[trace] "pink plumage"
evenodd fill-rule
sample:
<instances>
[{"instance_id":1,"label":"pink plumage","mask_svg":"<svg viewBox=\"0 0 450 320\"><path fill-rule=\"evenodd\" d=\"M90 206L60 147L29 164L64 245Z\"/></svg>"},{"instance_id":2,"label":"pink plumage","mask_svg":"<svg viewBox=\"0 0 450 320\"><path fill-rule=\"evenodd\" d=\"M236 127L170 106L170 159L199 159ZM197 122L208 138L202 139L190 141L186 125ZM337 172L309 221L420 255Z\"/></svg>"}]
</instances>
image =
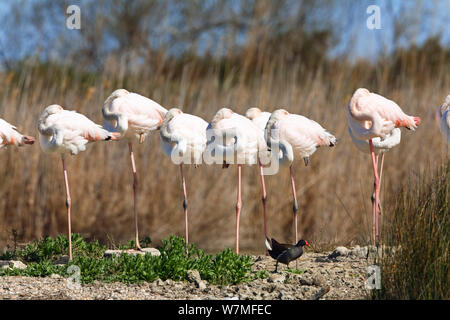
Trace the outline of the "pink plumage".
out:
<instances>
[{"instance_id":1,"label":"pink plumage","mask_svg":"<svg viewBox=\"0 0 450 320\"><path fill-rule=\"evenodd\" d=\"M38 128L41 147L44 151L56 151L60 153L70 153L74 155L86 149L86 145L90 142L104 140L117 140L120 134L109 132L83 115L74 111L64 110L60 105L49 105L42 113L38 122Z\"/></svg>"},{"instance_id":2,"label":"pink plumage","mask_svg":"<svg viewBox=\"0 0 450 320\"><path fill-rule=\"evenodd\" d=\"M391 133L392 129L399 127L404 127L411 130L415 130L422 120L418 117L406 115L399 106L395 102L375 93L371 93L368 89L359 88L354 93L347 108L348 119L349 125L354 135L359 139L367 140L377 137L385 137Z\"/></svg>"},{"instance_id":3,"label":"pink plumage","mask_svg":"<svg viewBox=\"0 0 450 320\"><path fill-rule=\"evenodd\" d=\"M156 102L148 98L138 94L130 92L124 89L118 89L113 92L105 101L102 111L105 122L105 126L109 131L121 133L123 138L130 139L137 137L142 140L152 131L159 129L167 110Z\"/></svg>"},{"instance_id":4,"label":"pink plumage","mask_svg":"<svg viewBox=\"0 0 450 320\"><path fill-rule=\"evenodd\" d=\"M33 144L35 140L33 137L23 135L17 131L17 128L4 120L0 118L0 149L9 145L22 146L26 144Z\"/></svg>"},{"instance_id":5,"label":"pink plumage","mask_svg":"<svg viewBox=\"0 0 450 320\"><path fill-rule=\"evenodd\" d=\"M292 192L294 205L293 204L295 239L296 244L298 241L298 234L297 217L298 205L293 170L293 163L295 155L303 158L305 165L308 165L310 156L321 146L333 146L337 143L337 139L320 125L316 122L300 115L292 114L283 109L278 109L272 113L267 123L265 130L265 137L267 144L271 149L274 158L282 164L289 163Z\"/></svg>"},{"instance_id":6,"label":"pink plumage","mask_svg":"<svg viewBox=\"0 0 450 320\"><path fill-rule=\"evenodd\" d=\"M62 106L54 104L45 108L38 121L38 128L41 147L45 152L59 152L61 156L63 170L65 182L66 196L66 203L68 219L69 260L72 260L71 223L71 201L68 177L65 161L65 154L68 153L75 155L85 150L88 143L95 141L118 140L120 134L109 132L83 115L73 111L64 110Z\"/></svg>"},{"instance_id":7,"label":"pink plumage","mask_svg":"<svg viewBox=\"0 0 450 320\"><path fill-rule=\"evenodd\" d=\"M131 161L133 176L134 209L135 231L135 248L141 250L139 239L138 226L137 201L137 172L134 158L133 145L132 141L135 137L139 139L139 143L143 143L147 135L156 130L160 129L162 122L167 110L153 100L138 94L130 92L124 89L117 89L106 99L102 108L102 112L104 120L105 127L108 131L120 133L122 138L127 139Z\"/></svg>"},{"instance_id":8,"label":"pink plumage","mask_svg":"<svg viewBox=\"0 0 450 320\"><path fill-rule=\"evenodd\" d=\"M393 145L400 143L400 133L397 128L404 127L411 130L415 130L421 121L419 117L411 116L407 115L395 102L375 93L372 93L368 90L364 88L359 88L354 93L347 107L347 116L350 133L354 142L360 144L360 140L368 140L371 156L374 175L373 219L374 223L373 232L373 238L374 244L378 242L379 235L378 228L379 195L382 169L382 165L378 174L378 156L375 156L375 152L374 139L379 139L377 142L381 144L387 143L389 139L397 136L399 140L392 139Z\"/></svg>"},{"instance_id":9,"label":"pink plumage","mask_svg":"<svg viewBox=\"0 0 450 320\"><path fill-rule=\"evenodd\" d=\"M296 155L302 158L307 162L309 157L321 146L334 146L338 140L317 122L300 115L290 113L283 109L279 109L272 113L266 127L266 139L268 144L279 143L283 144L281 149L284 154L280 158L288 161L291 163Z\"/></svg>"}]
</instances>

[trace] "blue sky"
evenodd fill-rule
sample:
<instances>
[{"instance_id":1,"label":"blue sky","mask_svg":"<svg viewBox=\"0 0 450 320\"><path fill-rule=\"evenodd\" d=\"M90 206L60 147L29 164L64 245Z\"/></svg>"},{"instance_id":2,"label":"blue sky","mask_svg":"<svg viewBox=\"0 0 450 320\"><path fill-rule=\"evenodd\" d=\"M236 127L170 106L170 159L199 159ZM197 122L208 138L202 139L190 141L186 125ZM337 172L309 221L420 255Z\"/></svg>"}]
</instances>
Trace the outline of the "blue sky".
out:
<instances>
[{"instance_id":1,"label":"blue sky","mask_svg":"<svg viewBox=\"0 0 450 320\"><path fill-rule=\"evenodd\" d=\"M322 13L323 17L316 17L320 27L320 19L324 19L324 26L328 23L339 25L343 28L335 31L339 40L330 55L342 54L349 45L352 49L349 53L351 58L363 57L369 59L375 59L380 53L392 51L393 24L398 21L414 21L413 27L407 36L401 40L400 45L412 41L419 45L431 35L440 34L442 43L450 47L450 0L413 1L407 0L341 0L336 2L334 6ZM39 31L26 27L26 22L23 29L16 30L16 38L8 39L5 35L5 30L8 31L11 26L0 28L0 44L9 57L19 57L32 53L38 44L42 47L43 51L51 54L50 49L44 46L56 37L57 32L51 28L50 24L44 24L44 29ZM63 28L56 31L63 30L61 43L70 43L78 40L76 31L64 29L65 16L63 11L59 16L57 11L49 17L36 17L44 20L51 19ZM381 8L381 30L369 30L366 26L366 21L369 16L366 12L366 8L373 3ZM18 0L0 0L0 19L10 16L11 5ZM26 45L21 48L21 52L15 52L14 44L19 36ZM30 4L39 0L23 0L23 12L31 10ZM73 1L72 4L80 4L83 16L83 0ZM419 11L418 19L414 19ZM421 5L418 9L417 4Z\"/></svg>"}]
</instances>

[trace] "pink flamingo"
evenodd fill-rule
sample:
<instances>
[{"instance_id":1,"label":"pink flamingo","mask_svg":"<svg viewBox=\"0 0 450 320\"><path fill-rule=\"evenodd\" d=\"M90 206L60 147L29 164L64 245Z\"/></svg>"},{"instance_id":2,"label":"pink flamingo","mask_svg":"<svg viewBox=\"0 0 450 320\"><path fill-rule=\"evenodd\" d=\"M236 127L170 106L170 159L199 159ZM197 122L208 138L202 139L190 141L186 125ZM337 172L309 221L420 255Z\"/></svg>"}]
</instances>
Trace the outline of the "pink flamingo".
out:
<instances>
[{"instance_id":1,"label":"pink flamingo","mask_svg":"<svg viewBox=\"0 0 450 320\"><path fill-rule=\"evenodd\" d=\"M450 95L448 95L444 101L444 102L438 109L436 113L436 120L437 120L441 130L442 134L446 137L448 142L450 142Z\"/></svg>"},{"instance_id":2,"label":"pink flamingo","mask_svg":"<svg viewBox=\"0 0 450 320\"><path fill-rule=\"evenodd\" d=\"M59 152L61 155L66 192L66 203L68 219L69 258L72 261L71 223L71 200L67 172L65 164L65 154L68 153L75 155L86 149L86 145L91 142L98 141L118 140L120 135L117 133L111 133L101 127L83 115L73 111L64 110L60 105L50 105L44 109L38 121L38 126L40 145L44 152Z\"/></svg>"},{"instance_id":3,"label":"pink flamingo","mask_svg":"<svg viewBox=\"0 0 450 320\"><path fill-rule=\"evenodd\" d=\"M378 238L379 234L378 229L379 190L380 183L380 179L377 168L378 164L375 158L375 152L373 144L373 139L378 137L382 139L388 138L391 134L394 128L404 127L411 130L415 130L421 121L419 117L410 116L406 115L396 103L377 94L369 92L367 89L359 88L354 93L347 107L348 124L354 136L360 140L368 140L371 156L374 174L375 202L375 242L378 243Z\"/></svg>"},{"instance_id":4,"label":"pink flamingo","mask_svg":"<svg viewBox=\"0 0 450 320\"><path fill-rule=\"evenodd\" d=\"M185 230L186 244L189 244L188 229L188 213L187 209L188 205L185 179L183 171L183 164L189 164L193 163L196 166L202 162L202 155L206 145L207 140L206 135L206 130L208 123L199 117L189 114L183 113L179 108L172 108L166 113L160 129L161 146L165 154L171 158L173 162L180 165L181 180L184 195L183 206L185 217Z\"/></svg>"},{"instance_id":5,"label":"pink flamingo","mask_svg":"<svg viewBox=\"0 0 450 320\"><path fill-rule=\"evenodd\" d=\"M17 131L17 128L4 120L0 118L0 149L9 146L9 145L22 146L26 144L32 145L35 141L34 137L28 136L23 135Z\"/></svg>"},{"instance_id":6,"label":"pink flamingo","mask_svg":"<svg viewBox=\"0 0 450 320\"><path fill-rule=\"evenodd\" d=\"M247 110L245 116L251 120L261 131L263 134L267 123L271 115L271 112L262 112L258 107L254 107ZM263 216L264 220L264 225L265 239L268 238L267 220L266 215L266 206L267 196L264 177L263 166L260 159L258 159L262 189Z\"/></svg>"},{"instance_id":7,"label":"pink flamingo","mask_svg":"<svg viewBox=\"0 0 450 320\"><path fill-rule=\"evenodd\" d=\"M207 130L207 136L208 140L207 145L207 150L214 150L215 157L220 158L223 162L223 168L228 167L230 163L236 163L238 168L238 183L236 213L236 253L239 253L239 229L240 215L242 206L241 189L241 174L242 164L247 164L251 165L256 164L259 154L262 150L266 150L263 133L251 120L234 112L227 108L223 108L218 111L209 124Z\"/></svg>"},{"instance_id":8,"label":"pink flamingo","mask_svg":"<svg viewBox=\"0 0 450 320\"><path fill-rule=\"evenodd\" d=\"M294 154L304 159L305 167L309 162L309 157L321 146L328 146L332 147L336 144L337 140L333 135L328 132L318 123L303 116L295 114L291 114L283 109L278 109L272 113L268 123L267 121L265 136L268 147L272 149L273 156L282 164L289 164L290 168L290 178L294 204L293 206L294 220L295 242L298 243L298 228L297 221L298 205L293 170Z\"/></svg>"},{"instance_id":9,"label":"pink flamingo","mask_svg":"<svg viewBox=\"0 0 450 320\"><path fill-rule=\"evenodd\" d=\"M128 140L129 151L130 155L134 182L133 183L134 214L135 230L135 249L142 250L139 240L137 205L137 188L138 184L136 167L134 157L132 140L138 138L141 145L144 141L146 136L151 132L159 129L167 110L152 100L138 94L129 92L124 89L117 89L105 100L102 110L105 128L109 131L119 133Z\"/></svg>"}]
</instances>

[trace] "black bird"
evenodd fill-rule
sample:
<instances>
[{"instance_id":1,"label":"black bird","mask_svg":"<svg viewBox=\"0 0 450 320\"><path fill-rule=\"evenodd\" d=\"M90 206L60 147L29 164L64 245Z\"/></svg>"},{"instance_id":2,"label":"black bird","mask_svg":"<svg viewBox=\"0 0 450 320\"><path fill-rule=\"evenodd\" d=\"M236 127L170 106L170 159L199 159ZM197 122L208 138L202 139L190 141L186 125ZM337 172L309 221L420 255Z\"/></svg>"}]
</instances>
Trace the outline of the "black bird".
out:
<instances>
[{"instance_id":1,"label":"black bird","mask_svg":"<svg viewBox=\"0 0 450 320\"><path fill-rule=\"evenodd\" d=\"M276 265L274 272L277 272L278 262L285 264L289 267L289 263L294 260L300 257L303 253L302 246L309 246L309 244L306 240L300 239L296 245L278 243L273 237L270 241L267 237L265 242L270 256L274 259L277 260Z\"/></svg>"}]
</instances>

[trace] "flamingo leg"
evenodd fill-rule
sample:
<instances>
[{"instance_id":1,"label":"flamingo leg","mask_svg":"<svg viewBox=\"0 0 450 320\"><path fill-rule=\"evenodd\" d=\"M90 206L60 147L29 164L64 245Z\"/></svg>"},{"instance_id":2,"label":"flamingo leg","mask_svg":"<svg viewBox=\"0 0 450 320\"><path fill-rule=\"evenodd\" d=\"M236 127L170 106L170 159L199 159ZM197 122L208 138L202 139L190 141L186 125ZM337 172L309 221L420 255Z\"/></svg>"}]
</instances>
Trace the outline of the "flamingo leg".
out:
<instances>
[{"instance_id":1,"label":"flamingo leg","mask_svg":"<svg viewBox=\"0 0 450 320\"><path fill-rule=\"evenodd\" d=\"M381 155L381 162L379 172L379 190L381 187L382 177L383 173L384 157L385 154L383 152ZM379 203L379 209L380 213L378 214L382 215L382 209L381 198L380 196ZM377 163L378 165L378 162Z\"/></svg>"},{"instance_id":2,"label":"flamingo leg","mask_svg":"<svg viewBox=\"0 0 450 320\"><path fill-rule=\"evenodd\" d=\"M372 244L375 245L376 231L375 224L376 226L376 216L375 203L376 189L376 185L374 181L373 192L371 197L372 207ZM378 155L376 155L375 158L376 166L378 171Z\"/></svg>"},{"instance_id":3,"label":"flamingo leg","mask_svg":"<svg viewBox=\"0 0 450 320\"><path fill-rule=\"evenodd\" d=\"M384 161L384 153L382 153L381 157L381 161L379 175L379 179L378 192L377 190L379 201L378 199L378 204L379 216L377 216L377 221L380 215L381 217L382 215L382 211L383 213L380 194L382 178ZM379 234L378 236L380 240L381 238L381 227L379 230ZM379 223L381 224L381 218ZM378 220L377 223L378 225Z\"/></svg>"},{"instance_id":4,"label":"flamingo leg","mask_svg":"<svg viewBox=\"0 0 450 320\"><path fill-rule=\"evenodd\" d=\"M182 186L184 194L183 206L184 210L185 218L185 234L186 244L187 246L189 242L188 233L188 215L187 206L188 208L187 196L186 185L183 170L183 163L180 163L180 169Z\"/></svg>"},{"instance_id":5,"label":"flamingo leg","mask_svg":"<svg viewBox=\"0 0 450 320\"><path fill-rule=\"evenodd\" d=\"M369 144L371 155L374 174L374 178L375 196L375 202L374 204L375 208L374 212L375 222L375 242L378 243L378 218L377 220L378 214L378 201L379 191L378 193L379 187L379 181L377 163L375 156L372 140L370 138L369 143Z\"/></svg>"},{"instance_id":6,"label":"flamingo leg","mask_svg":"<svg viewBox=\"0 0 450 320\"><path fill-rule=\"evenodd\" d=\"M73 257L72 255L72 251L71 230L71 200L69 186L68 177L66 168L65 163L65 157L63 153L61 156L62 160L62 164L64 177L65 181L66 197L66 203L68 219L68 230L69 250L69 259L71 262Z\"/></svg>"},{"instance_id":7,"label":"flamingo leg","mask_svg":"<svg viewBox=\"0 0 450 320\"><path fill-rule=\"evenodd\" d=\"M139 242L138 223L137 206L137 188L138 184L137 177L135 162L134 158L133 147L131 142L128 143L129 147L129 151L131 160L133 177L134 178L133 187L133 192L134 210L135 232L135 249L138 250L142 250L142 249Z\"/></svg>"},{"instance_id":8,"label":"flamingo leg","mask_svg":"<svg viewBox=\"0 0 450 320\"><path fill-rule=\"evenodd\" d=\"M238 163L238 190L237 195L236 214L236 253L239 254L239 230L240 214L242 206L241 193L241 173L242 165Z\"/></svg>"},{"instance_id":9,"label":"flamingo leg","mask_svg":"<svg viewBox=\"0 0 450 320\"><path fill-rule=\"evenodd\" d=\"M263 171L263 167L261 163L260 159L258 159L259 163L260 171L261 182L262 188L262 199L263 207L264 223L264 227L265 239L268 238L267 222L266 217L266 204L267 196L266 192L264 176ZM266 253L267 255L267 251L266 249Z\"/></svg>"},{"instance_id":10,"label":"flamingo leg","mask_svg":"<svg viewBox=\"0 0 450 320\"><path fill-rule=\"evenodd\" d=\"M294 223L295 239L295 243L299 242L298 241L298 227L297 223L298 211L298 205L296 193L295 183L294 178L292 164L290 167L290 173L291 183L293 198L293 205Z\"/></svg>"}]
</instances>

